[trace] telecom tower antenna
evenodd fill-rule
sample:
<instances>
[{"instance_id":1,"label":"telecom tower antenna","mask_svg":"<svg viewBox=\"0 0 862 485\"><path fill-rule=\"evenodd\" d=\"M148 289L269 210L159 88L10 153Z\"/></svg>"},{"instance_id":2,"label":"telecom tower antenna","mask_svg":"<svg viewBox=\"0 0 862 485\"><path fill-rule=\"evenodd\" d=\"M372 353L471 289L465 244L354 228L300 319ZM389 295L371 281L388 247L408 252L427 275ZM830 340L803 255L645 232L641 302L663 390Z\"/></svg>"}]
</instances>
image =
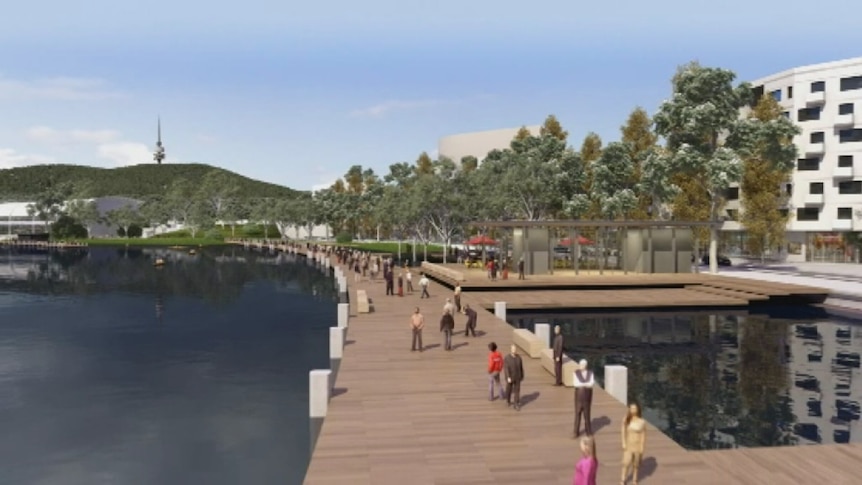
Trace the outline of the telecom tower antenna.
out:
<instances>
[{"instance_id":1,"label":"telecom tower antenna","mask_svg":"<svg viewBox=\"0 0 862 485\"><path fill-rule=\"evenodd\" d=\"M154 154L154 160L160 165L165 158L165 150L161 139L161 135L160 116L157 122L157 139L156 148Z\"/></svg>"}]
</instances>

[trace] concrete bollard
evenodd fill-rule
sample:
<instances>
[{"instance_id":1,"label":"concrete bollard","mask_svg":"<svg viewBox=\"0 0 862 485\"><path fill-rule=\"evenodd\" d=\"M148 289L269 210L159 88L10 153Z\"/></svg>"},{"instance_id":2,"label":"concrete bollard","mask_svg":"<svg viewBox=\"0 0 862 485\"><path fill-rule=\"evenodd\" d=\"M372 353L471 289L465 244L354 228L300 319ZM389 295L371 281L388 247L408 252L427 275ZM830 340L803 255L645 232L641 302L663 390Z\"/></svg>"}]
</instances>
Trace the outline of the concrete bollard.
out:
<instances>
[{"instance_id":1,"label":"concrete bollard","mask_svg":"<svg viewBox=\"0 0 862 485\"><path fill-rule=\"evenodd\" d=\"M627 367L622 365L605 365L605 389L610 395L624 404L628 404L627 395Z\"/></svg>"},{"instance_id":2,"label":"concrete bollard","mask_svg":"<svg viewBox=\"0 0 862 485\"><path fill-rule=\"evenodd\" d=\"M502 301L494 302L494 312L496 317L502 320L506 321L506 302Z\"/></svg>"},{"instance_id":3,"label":"concrete bollard","mask_svg":"<svg viewBox=\"0 0 862 485\"><path fill-rule=\"evenodd\" d=\"M345 339L345 327L330 327L330 339L329 343L330 353L330 359L341 359L343 355L343 351Z\"/></svg>"},{"instance_id":4,"label":"concrete bollard","mask_svg":"<svg viewBox=\"0 0 862 485\"><path fill-rule=\"evenodd\" d=\"M325 370L318 369L309 371L309 416L312 418L322 418L327 415L328 403L330 396L330 378L331 370Z\"/></svg>"},{"instance_id":5,"label":"concrete bollard","mask_svg":"<svg viewBox=\"0 0 862 485\"><path fill-rule=\"evenodd\" d=\"M551 335L550 324L546 323L536 323L534 326L534 332L536 336L540 339L545 347L550 347Z\"/></svg>"},{"instance_id":6,"label":"concrete bollard","mask_svg":"<svg viewBox=\"0 0 862 485\"><path fill-rule=\"evenodd\" d=\"M347 328L349 319L349 303L338 303L338 327Z\"/></svg>"}]
</instances>

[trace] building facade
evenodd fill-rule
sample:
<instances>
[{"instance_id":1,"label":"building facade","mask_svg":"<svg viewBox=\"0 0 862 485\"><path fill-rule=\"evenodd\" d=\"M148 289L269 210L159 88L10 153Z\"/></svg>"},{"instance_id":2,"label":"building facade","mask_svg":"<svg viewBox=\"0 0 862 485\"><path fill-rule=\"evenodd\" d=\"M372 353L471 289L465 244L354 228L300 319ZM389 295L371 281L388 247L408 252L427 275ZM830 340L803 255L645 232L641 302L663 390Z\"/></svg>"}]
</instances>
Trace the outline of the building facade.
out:
<instances>
[{"instance_id":1,"label":"building facade","mask_svg":"<svg viewBox=\"0 0 862 485\"><path fill-rule=\"evenodd\" d=\"M794 138L799 154L791 179L783 188L789 196L787 236L788 243L780 257L789 261L817 261L844 262L859 261L859 256L853 245L847 243L847 233L862 231L862 57L796 68L752 81L757 98L767 93L776 99L787 117L799 126L801 134ZM739 189L731 189L728 195L727 218L723 240L726 251L732 255L737 251L744 256L745 236L737 220L740 209Z\"/></svg>"},{"instance_id":2,"label":"building facade","mask_svg":"<svg viewBox=\"0 0 862 485\"><path fill-rule=\"evenodd\" d=\"M509 147L512 140L521 128L517 127L452 135L441 138L438 143L438 156L448 158L459 164L465 156L473 156L480 162L485 159L489 152L496 149L504 149ZM541 125L534 125L525 127L533 136L539 136Z\"/></svg>"}]
</instances>

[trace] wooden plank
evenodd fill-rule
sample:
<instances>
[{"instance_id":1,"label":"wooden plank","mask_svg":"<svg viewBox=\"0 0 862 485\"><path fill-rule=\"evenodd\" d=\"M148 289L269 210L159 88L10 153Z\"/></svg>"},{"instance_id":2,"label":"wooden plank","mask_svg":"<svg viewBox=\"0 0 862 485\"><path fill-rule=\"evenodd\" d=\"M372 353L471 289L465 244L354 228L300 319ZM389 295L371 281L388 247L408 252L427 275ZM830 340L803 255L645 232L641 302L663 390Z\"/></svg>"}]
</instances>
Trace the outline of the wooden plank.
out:
<instances>
[{"instance_id":1,"label":"wooden plank","mask_svg":"<svg viewBox=\"0 0 862 485\"><path fill-rule=\"evenodd\" d=\"M748 301L764 301L769 300L769 296L751 293L740 290L727 289L703 285L690 285L685 288L692 291L696 291L734 298L744 299Z\"/></svg>"}]
</instances>

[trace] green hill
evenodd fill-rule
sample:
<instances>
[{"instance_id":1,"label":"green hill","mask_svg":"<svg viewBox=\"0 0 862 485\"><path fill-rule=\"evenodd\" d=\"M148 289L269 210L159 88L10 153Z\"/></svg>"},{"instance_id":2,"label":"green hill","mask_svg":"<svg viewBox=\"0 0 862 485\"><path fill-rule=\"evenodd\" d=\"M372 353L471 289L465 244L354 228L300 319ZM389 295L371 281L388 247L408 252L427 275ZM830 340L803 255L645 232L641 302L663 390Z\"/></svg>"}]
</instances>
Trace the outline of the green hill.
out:
<instances>
[{"instance_id":1,"label":"green hill","mask_svg":"<svg viewBox=\"0 0 862 485\"><path fill-rule=\"evenodd\" d=\"M74 165L56 164L54 165L39 165L0 170L0 201L22 201L31 199L40 192L52 181L69 181L87 197L117 196L140 197L162 193L177 179L201 180L211 171L225 172L239 189L239 197L295 197L299 191L274 184L255 180L223 169L204 164L145 164L109 169Z\"/></svg>"}]
</instances>

